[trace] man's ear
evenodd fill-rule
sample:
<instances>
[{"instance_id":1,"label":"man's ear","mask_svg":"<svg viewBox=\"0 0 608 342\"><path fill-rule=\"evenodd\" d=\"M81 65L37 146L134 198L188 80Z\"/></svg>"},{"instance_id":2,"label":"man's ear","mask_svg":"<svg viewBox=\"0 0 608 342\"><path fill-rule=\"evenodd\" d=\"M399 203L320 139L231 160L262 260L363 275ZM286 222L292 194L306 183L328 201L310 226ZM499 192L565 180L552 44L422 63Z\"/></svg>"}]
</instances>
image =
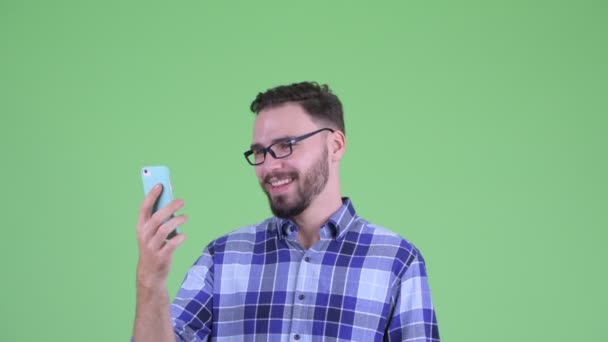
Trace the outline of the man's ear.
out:
<instances>
[{"instance_id":1,"label":"man's ear","mask_svg":"<svg viewBox=\"0 0 608 342\"><path fill-rule=\"evenodd\" d=\"M329 149L332 161L340 161L345 151L346 145L346 139L344 133L341 131L337 130L330 134Z\"/></svg>"}]
</instances>

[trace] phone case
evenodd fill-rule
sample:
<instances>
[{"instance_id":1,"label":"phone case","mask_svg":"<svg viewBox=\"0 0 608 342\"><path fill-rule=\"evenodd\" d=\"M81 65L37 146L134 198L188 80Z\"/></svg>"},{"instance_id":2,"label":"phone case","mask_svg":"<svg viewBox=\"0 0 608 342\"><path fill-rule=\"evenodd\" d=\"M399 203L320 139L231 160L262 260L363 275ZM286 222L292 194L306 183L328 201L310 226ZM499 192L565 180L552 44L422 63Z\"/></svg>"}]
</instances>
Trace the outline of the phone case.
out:
<instances>
[{"instance_id":1,"label":"phone case","mask_svg":"<svg viewBox=\"0 0 608 342\"><path fill-rule=\"evenodd\" d=\"M156 184L160 183L163 185L163 189L159 197L155 203L152 210L153 213L167 205L174 199L172 187L169 174L169 168L166 166L146 166L141 169L141 174L144 190L144 195L147 195ZM169 239L175 236L179 231L177 228L175 231L171 232L167 238ZM175 216L173 215L163 222L163 223Z\"/></svg>"}]
</instances>

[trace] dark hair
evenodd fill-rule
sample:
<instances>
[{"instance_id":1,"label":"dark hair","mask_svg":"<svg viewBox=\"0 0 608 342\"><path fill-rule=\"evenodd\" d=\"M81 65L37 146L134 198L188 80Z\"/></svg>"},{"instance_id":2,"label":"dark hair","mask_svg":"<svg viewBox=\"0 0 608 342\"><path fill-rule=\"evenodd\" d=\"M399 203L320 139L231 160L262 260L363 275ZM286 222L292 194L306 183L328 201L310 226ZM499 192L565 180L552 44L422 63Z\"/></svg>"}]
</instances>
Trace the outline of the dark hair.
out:
<instances>
[{"instance_id":1,"label":"dark hair","mask_svg":"<svg viewBox=\"0 0 608 342\"><path fill-rule=\"evenodd\" d=\"M299 104L312 118L326 122L335 128L345 133L342 105L337 96L333 94L328 85L320 85L315 82L302 82L289 85L277 86L257 95L250 107L251 111L257 114L262 110L282 105L291 102Z\"/></svg>"}]
</instances>

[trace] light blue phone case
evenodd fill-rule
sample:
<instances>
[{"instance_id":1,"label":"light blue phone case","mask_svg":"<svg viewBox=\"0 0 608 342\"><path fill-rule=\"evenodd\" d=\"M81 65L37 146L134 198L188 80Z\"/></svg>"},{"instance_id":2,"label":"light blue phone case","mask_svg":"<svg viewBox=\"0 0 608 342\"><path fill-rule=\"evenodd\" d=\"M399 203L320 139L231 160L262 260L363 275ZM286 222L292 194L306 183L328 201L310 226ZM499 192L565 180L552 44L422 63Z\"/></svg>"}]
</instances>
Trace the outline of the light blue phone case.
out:
<instances>
[{"instance_id":1,"label":"light blue phone case","mask_svg":"<svg viewBox=\"0 0 608 342\"><path fill-rule=\"evenodd\" d=\"M146 166L141 169L141 174L144 190L144 195L147 195L156 184L160 183L163 185L163 189L158 199L153 207L152 212L155 212L167 205L174 199L173 192L169 175L169 168L166 166ZM177 229L168 235L167 240L173 237L180 231ZM163 222L163 223L171 219L175 215L173 215Z\"/></svg>"}]
</instances>

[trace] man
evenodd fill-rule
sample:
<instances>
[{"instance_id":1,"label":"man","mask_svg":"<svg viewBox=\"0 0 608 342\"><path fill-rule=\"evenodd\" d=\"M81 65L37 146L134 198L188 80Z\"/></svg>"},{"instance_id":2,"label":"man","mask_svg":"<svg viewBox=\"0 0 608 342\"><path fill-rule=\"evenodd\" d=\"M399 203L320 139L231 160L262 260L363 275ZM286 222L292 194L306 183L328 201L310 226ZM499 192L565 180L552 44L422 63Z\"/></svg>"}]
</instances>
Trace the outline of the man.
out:
<instances>
[{"instance_id":1,"label":"man","mask_svg":"<svg viewBox=\"0 0 608 342\"><path fill-rule=\"evenodd\" d=\"M251 149L244 153L248 163L253 166L261 186L268 198L274 217L230 233L211 242L189 271L173 303L169 305L166 283L173 251L184 239L182 233L165 242L165 237L187 218L182 214L165 223L161 223L184 204L177 200L152 215L151 208L161 189L152 190L142 203L137 228L140 255L137 272L137 302L134 336L136 342L168 341L440 341L422 255L412 244L387 229L372 224L357 215L350 199L340 196L339 167L346 145L342 105L327 86L305 82L274 88L258 95L250 107L256 115Z\"/></svg>"}]
</instances>

